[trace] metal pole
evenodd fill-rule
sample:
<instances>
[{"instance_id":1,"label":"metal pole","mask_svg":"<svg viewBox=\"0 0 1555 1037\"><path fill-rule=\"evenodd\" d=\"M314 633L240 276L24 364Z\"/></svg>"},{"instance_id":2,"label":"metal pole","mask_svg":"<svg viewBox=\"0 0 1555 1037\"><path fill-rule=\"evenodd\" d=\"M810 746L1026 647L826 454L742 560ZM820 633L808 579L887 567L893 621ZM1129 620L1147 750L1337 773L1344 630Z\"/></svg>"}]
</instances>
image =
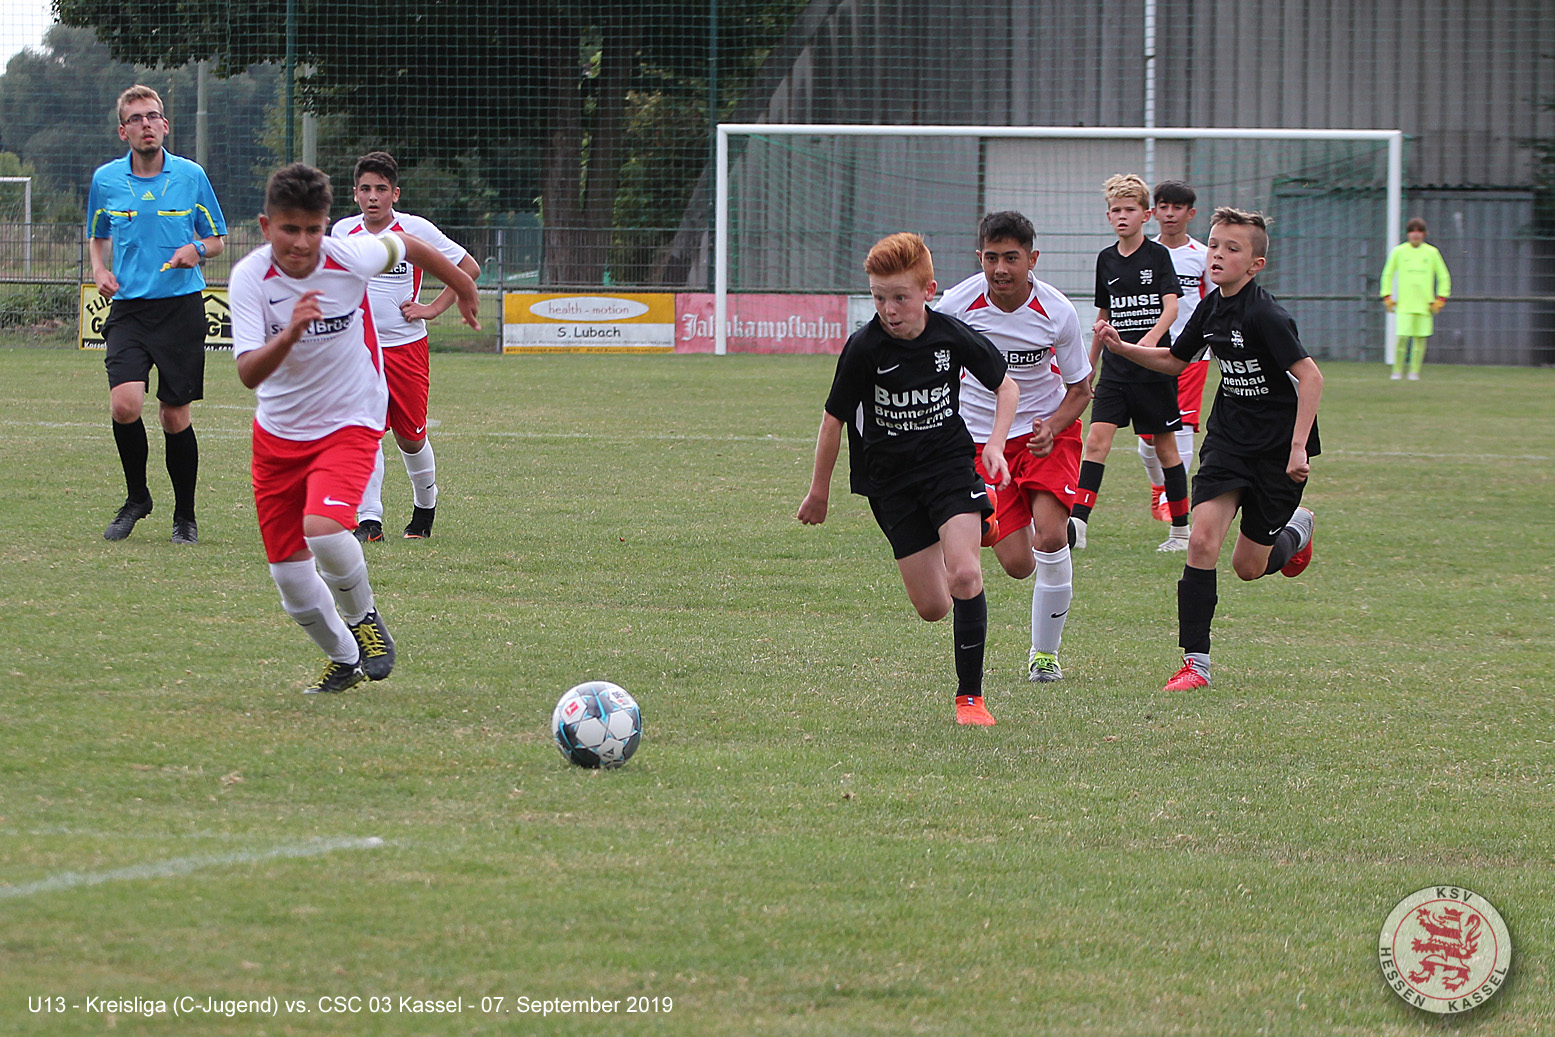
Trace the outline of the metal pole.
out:
<instances>
[{"instance_id":1,"label":"metal pole","mask_svg":"<svg viewBox=\"0 0 1555 1037\"><path fill-rule=\"evenodd\" d=\"M714 355L725 355L727 351L726 321L727 317L727 289L728 195L727 179L728 165L727 134L721 125L715 132L716 149L715 166L715 235L713 256L714 264Z\"/></svg>"},{"instance_id":2,"label":"metal pole","mask_svg":"<svg viewBox=\"0 0 1555 1037\"><path fill-rule=\"evenodd\" d=\"M1401 242L1402 212L1403 146L1403 135L1400 130L1388 138L1388 176L1386 246L1388 255ZM1395 360L1396 340L1396 316L1392 311L1385 314L1384 362L1390 366Z\"/></svg>"},{"instance_id":3,"label":"metal pole","mask_svg":"<svg viewBox=\"0 0 1555 1037\"><path fill-rule=\"evenodd\" d=\"M719 46L718 0L709 0L709 45L707 114L709 129L709 140L713 153L711 157L716 165L718 150L722 143L717 132L719 112L719 87L718 80ZM717 201L713 200L712 222L717 223ZM713 280L712 264L714 257L709 255L709 282Z\"/></svg>"},{"instance_id":4,"label":"metal pole","mask_svg":"<svg viewBox=\"0 0 1555 1037\"><path fill-rule=\"evenodd\" d=\"M286 30L286 47L284 64L285 94L285 128L284 141L285 161L290 164L295 158L294 135L294 84L296 60L296 13L295 0L287 0L285 10Z\"/></svg>"},{"instance_id":5,"label":"metal pole","mask_svg":"<svg viewBox=\"0 0 1555 1037\"><path fill-rule=\"evenodd\" d=\"M1152 130L1156 124L1156 0L1146 0L1144 21L1145 29L1144 51L1145 65L1144 106L1144 126ZM1155 181L1155 159L1156 141L1154 137L1146 137L1144 144L1144 179L1153 191Z\"/></svg>"},{"instance_id":6,"label":"metal pole","mask_svg":"<svg viewBox=\"0 0 1555 1037\"><path fill-rule=\"evenodd\" d=\"M209 165L209 119L208 114L209 64L208 60L201 60L196 63L197 79L196 143L195 160L203 169Z\"/></svg>"}]
</instances>

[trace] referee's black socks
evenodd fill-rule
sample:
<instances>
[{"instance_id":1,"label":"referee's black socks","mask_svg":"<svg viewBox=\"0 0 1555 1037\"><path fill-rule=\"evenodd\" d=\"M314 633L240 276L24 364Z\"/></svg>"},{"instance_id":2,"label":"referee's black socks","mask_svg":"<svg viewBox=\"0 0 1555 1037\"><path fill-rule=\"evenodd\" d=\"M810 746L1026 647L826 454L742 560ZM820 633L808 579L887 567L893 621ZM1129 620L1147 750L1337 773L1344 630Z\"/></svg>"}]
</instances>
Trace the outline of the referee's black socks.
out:
<instances>
[{"instance_id":1,"label":"referee's black socks","mask_svg":"<svg viewBox=\"0 0 1555 1037\"><path fill-rule=\"evenodd\" d=\"M173 519L192 519L196 518L194 504L198 467L198 445L192 424L176 434L164 432L166 449L166 467L171 480L175 497Z\"/></svg>"},{"instance_id":2,"label":"referee's black socks","mask_svg":"<svg viewBox=\"0 0 1555 1037\"><path fill-rule=\"evenodd\" d=\"M124 473L128 500L142 502L150 498L147 482L147 461L149 449L143 420L137 417L133 422L112 422L114 438Z\"/></svg>"}]
</instances>

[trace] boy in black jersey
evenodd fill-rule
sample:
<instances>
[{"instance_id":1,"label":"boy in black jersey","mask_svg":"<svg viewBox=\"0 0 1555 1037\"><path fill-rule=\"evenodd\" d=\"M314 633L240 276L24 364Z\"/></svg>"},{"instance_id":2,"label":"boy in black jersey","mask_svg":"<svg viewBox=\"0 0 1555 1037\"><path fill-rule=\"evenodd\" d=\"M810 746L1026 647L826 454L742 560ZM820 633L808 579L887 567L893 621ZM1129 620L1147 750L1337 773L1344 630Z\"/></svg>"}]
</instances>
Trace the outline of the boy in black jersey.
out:
<instances>
[{"instance_id":1,"label":"boy in black jersey","mask_svg":"<svg viewBox=\"0 0 1555 1037\"><path fill-rule=\"evenodd\" d=\"M1313 512L1299 505L1310 470L1310 460L1320 449L1316 415L1324 382L1320 370L1301 344L1293 318L1253 279L1266 262L1268 220L1260 214L1222 207L1214 212L1208 244L1208 276L1217 288L1204 298L1178 340L1168 349L1125 343L1110 326L1098 328L1098 338L1113 352L1152 369L1176 375L1208 346L1222 373L1193 485L1193 524L1183 576L1178 585L1179 639L1185 654L1182 666L1165 686L1166 691L1190 690L1210 684L1210 628L1217 600L1215 568L1222 544L1239 507L1243 514L1232 560L1237 577L1250 581L1277 571L1295 577L1307 567L1312 554Z\"/></svg>"},{"instance_id":2,"label":"boy in black jersey","mask_svg":"<svg viewBox=\"0 0 1555 1037\"><path fill-rule=\"evenodd\" d=\"M1103 355L1101 342L1093 340L1090 357L1093 368L1099 368L1070 525L1072 547L1085 548L1088 521L1103 478L1106 460L1119 427L1131 423L1135 432L1154 436L1174 533L1187 527L1188 518L1188 481L1174 437L1182 425L1175 379L1133 363L1114 352ZM1105 323L1115 328L1124 341L1148 347L1168 344L1181 290L1169 248L1147 239L1143 230L1152 213L1149 188L1139 176L1129 174L1110 177L1103 186L1108 220L1119 240L1099 253L1097 260L1095 302L1098 312L1097 328Z\"/></svg>"},{"instance_id":3,"label":"boy in black jersey","mask_svg":"<svg viewBox=\"0 0 1555 1037\"><path fill-rule=\"evenodd\" d=\"M1007 373L1004 356L989 340L957 320L927 308L936 290L930 253L919 235L900 233L883 238L870 251L864 265L878 316L849 337L840 356L818 435L811 486L796 516L804 524L820 524L826 519L831 479L845 426L849 428L851 490L868 498L874 516L891 545L910 601L923 619L933 623L953 611L957 723L987 726L996 723L982 702L982 676L987 619L980 558L981 522L994 511L983 480L974 467L976 448L959 414L959 387L963 367L985 385L997 386L995 424L981 455L984 468L997 489L1010 485L1004 447L1018 399L1018 389Z\"/></svg>"}]
</instances>

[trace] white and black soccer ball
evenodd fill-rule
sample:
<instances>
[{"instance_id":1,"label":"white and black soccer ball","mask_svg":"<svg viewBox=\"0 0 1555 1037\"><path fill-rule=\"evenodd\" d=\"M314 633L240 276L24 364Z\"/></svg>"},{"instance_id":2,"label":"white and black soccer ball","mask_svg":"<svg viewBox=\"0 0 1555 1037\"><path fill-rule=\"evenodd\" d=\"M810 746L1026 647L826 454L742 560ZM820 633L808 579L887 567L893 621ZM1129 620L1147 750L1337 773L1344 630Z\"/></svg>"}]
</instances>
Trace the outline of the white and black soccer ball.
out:
<instances>
[{"instance_id":1,"label":"white and black soccer ball","mask_svg":"<svg viewBox=\"0 0 1555 1037\"><path fill-rule=\"evenodd\" d=\"M562 695L553 712L552 733L559 750L570 763L589 768L611 768L621 766L635 753L641 740L642 726L641 710L634 698L620 686L607 681L591 681L575 686Z\"/></svg>"}]
</instances>

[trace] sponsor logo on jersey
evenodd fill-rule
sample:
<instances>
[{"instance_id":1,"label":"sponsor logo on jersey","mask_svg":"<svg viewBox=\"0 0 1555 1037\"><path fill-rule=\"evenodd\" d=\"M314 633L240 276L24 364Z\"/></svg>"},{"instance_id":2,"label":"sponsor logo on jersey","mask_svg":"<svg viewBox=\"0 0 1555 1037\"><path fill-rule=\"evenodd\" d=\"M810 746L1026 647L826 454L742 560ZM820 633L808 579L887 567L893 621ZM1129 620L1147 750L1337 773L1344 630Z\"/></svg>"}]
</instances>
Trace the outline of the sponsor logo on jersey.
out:
<instances>
[{"instance_id":1,"label":"sponsor logo on jersey","mask_svg":"<svg viewBox=\"0 0 1555 1037\"><path fill-rule=\"evenodd\" d=\"M1014 366L1039 365L1048 361L1051 351L1048 347L1035 350L1015 350L1006 354L1006 360L1008 365Z\"/></svg>"}]
</instances>

